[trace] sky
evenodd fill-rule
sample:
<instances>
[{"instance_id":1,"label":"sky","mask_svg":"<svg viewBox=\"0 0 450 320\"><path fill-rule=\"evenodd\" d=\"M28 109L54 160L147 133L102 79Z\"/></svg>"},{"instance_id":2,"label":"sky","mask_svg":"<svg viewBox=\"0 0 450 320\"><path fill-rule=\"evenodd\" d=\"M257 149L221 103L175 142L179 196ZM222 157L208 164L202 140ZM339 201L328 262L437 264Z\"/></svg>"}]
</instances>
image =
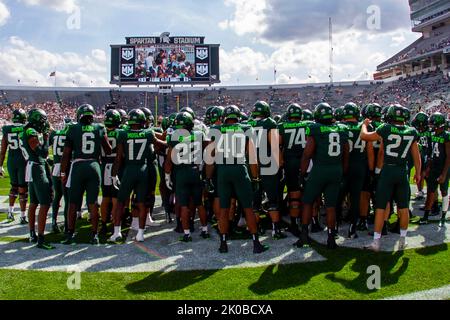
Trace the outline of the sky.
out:
<instances>
[{"instance_id":1,"label":"sky","mask_svg":"<svg viewBox=\"0 0 450 320\"><path fill-rule=\"evenodd\" d=\"M329 16L333 22L333 41L334 81L370 80L378 65L417 39L421 34L411 32L408 0L171 0L160 1L102 0L0 0L0 85L20 85L53 86L55 79L49 76L55 69L57 86L109 86L110 60L110 44L125 44L125 36L158 36L167 30L173 36L206 36L205 43L220 43L220 66L222 85L270 84L329 82Z\"/></svg>"}]
</instances>

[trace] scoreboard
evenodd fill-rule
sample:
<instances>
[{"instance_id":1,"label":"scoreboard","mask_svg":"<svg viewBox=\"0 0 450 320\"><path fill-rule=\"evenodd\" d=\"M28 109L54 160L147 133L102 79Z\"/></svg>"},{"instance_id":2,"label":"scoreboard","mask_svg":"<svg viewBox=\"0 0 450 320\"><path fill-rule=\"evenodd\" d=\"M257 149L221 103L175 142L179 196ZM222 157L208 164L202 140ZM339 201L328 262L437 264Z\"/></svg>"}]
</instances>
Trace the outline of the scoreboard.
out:
<instances>
[{"instance_id":1,"label":"scoreboard","mask_svg":"<svg viewBox=\"0 0 450 320\"><path fill-rule=\"evenodd\" d=\"M127 37L125 45L111 45L111 76L110 83L118 85L181 84L205 84L220 83L219 64L219 44L204 44L204 37L170 37L170 33L166 32L157 37Z\"/></svg>"}]
</instances>

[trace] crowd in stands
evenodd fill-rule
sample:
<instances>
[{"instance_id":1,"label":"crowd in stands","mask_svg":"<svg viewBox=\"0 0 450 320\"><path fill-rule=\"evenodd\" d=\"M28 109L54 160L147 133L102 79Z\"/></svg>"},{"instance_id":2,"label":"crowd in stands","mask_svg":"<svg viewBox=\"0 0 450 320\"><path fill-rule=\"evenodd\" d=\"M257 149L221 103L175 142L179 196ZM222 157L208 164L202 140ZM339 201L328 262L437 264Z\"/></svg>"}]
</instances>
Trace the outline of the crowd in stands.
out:
<instances>
[{"instance_id":1,"label":"crowd in stands","mask_svg":"<svg viewBox=\"0 0 450 320\"><path fill-rule=\"evenodd\" d=\"M155 99L157 93L129 92L116 93L112 98L118 103L118 107L129 109L145 106L156 112L155 100L158 101L158 116L164 113L167 115L173 112L189 103L199 116L203 115L207 107L213 105L236 105L248 113L256 100L270 101L274 114L282 114L290 103L298 103L304 108L313 109L316 104L325 101L334 107L342 106L347 102L352 101L362 106L371 102L375 102L385 105L399 103L409 108L414 112L421 110L429 112L440 111L448 115L450 98L450 80L441 72L433 72L422 75L409 77L390 83L380 83L369 85L338 86L308 87L281 89L274 88L241 90L221 88L214 90L205 90L177 93L164 97L160 95ZM111 97L108 93L102 93L101 100L98 92L95 101L103 101L103 105L97 105L90 101L91 96L78 102L75 98L63 100L61 104L49 101L30 104L24 101L35 99L27 99L5 105L0 102L0 125L10 118L11 110L15 108L22 108L27 111L33 108L41 108L45 110L53 126L57 128L61 126L66 116L75 119L75 111L77 106L83 103L92 103L97 109L97 118L101 119L106 104L111 101ZM434 105L426 110L426 105Z\"/></svg>"}]
</instances>

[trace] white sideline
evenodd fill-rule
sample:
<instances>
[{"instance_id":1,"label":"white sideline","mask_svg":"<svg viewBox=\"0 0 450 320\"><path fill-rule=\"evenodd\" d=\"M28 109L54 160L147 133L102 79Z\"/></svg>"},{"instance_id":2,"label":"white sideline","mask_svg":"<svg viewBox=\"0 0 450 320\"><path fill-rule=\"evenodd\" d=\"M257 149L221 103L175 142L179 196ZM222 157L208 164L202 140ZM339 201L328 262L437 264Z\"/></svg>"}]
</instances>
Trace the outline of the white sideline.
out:
<instances>
[{"instance_id":1,"label":"white sideline","mask_svg":"<svg viewBox=\"0 0 450 320\"><path fill-rule=\"evenodd\" d=\"M383 299L384 300L446 300L450 299L450 285L449 285L442 287L428 290L415 292L410 294L403 295L391 297Z\"/></svg>"}]
</instances>

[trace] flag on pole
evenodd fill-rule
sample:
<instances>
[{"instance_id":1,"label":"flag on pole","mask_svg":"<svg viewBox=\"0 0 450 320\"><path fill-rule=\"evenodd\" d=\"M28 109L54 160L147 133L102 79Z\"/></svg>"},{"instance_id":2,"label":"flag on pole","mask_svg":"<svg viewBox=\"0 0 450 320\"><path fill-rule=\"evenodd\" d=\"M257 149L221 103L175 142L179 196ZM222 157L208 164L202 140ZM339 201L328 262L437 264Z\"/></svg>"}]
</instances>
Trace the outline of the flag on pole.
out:
<instances>
[{"instance_id":1,"label":"flag on pole","mask_svg":"<svg viewBox=\"0 0 450 320\"><path fill-rule=\"evenodd\" d=\"M56 75L56 71L54 71L50 73L49 77L55 77Z\"/></svg>"}]
</instances>

